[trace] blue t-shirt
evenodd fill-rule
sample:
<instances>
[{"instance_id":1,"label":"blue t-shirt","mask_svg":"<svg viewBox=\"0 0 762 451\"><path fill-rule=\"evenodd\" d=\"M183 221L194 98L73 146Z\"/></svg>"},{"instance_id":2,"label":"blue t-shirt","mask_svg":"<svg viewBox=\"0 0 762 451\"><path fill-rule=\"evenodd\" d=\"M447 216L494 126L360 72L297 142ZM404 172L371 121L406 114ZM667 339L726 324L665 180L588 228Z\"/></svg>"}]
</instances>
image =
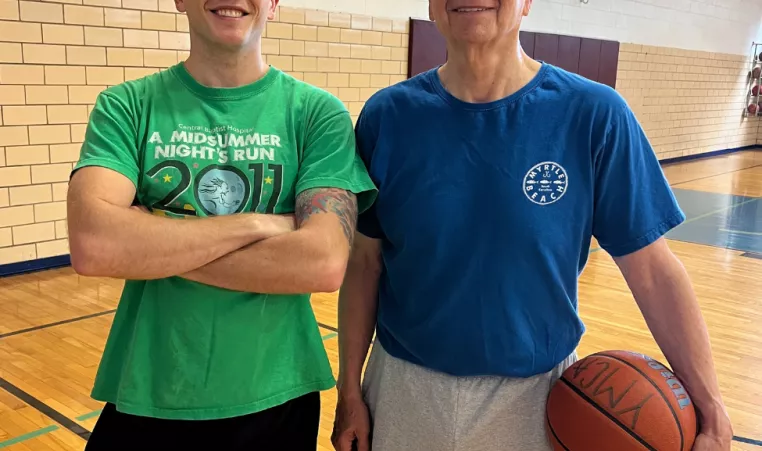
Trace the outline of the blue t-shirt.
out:
<instances>
[{"instance_id":1,"label":"blue t-shirt","mask_svg":"<svg viewBox=\"0 0 762 451\"><path fill-rule=\"evenodd\" d=\"M575 350L585 329L577 313L577 279L586 264L593 235L611 256L622 256L649 245L685 219L664 176L654 152L633 113L615 90L545 63L533 80L513 95L492 103L472 104L458 100L444 89L435 69L378 92L366 104L356 125L359 151L379 191L376 204L360 217L358 228L362 234L382 240L383 264L378 297L377 337L385 350L395 357L453 375L493 375L525 377L549 371Z\"/></svg>"}]
</instances>

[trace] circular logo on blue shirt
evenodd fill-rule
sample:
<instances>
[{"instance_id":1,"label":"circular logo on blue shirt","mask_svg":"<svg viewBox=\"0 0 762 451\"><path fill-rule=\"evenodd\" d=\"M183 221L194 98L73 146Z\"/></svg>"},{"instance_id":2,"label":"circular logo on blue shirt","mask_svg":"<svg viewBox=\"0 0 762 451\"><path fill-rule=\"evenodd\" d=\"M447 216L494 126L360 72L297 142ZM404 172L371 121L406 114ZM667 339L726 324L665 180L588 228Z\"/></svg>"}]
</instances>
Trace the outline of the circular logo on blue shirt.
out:
<instances>
[{"instance_id":1,"label":"circular logo on blue shirt","mask_svg":"<svg viewBox=\"0 0 762 451\"><path fill-rule=\"evenodd\" d=\"M566 171L562 166L554 162L548 161L537 164L529 170L524 178L523 185L524 193L531 202L540 205L548 205L556 202L563 197L566 192L568 184L568 180Z\"/></svg>"}]
</instances>

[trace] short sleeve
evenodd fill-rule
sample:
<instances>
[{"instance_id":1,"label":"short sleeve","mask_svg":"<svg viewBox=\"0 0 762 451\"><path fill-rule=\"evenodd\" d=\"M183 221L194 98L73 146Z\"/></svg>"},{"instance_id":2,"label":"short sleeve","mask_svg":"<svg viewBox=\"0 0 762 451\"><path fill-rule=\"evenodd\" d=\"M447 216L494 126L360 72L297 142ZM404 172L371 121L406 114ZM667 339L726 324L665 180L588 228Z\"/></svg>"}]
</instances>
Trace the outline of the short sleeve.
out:
<instances>
[{"instance_id":1,"label":"short sleeve","mask_svg":"<svg viewBox=\"0 0 762 451\"><path fill-rule=\"evenodd\" d=\"M611 118L603 146L597 152L595 166L595 202L593 233L602 248L614 257L630 254L649 245L685 220L685 216L680 208L650 143L632 111L624 104L618 106Z\"/></svg>"},{"instance_id":2,"label":"short sleeve","mask_svg":"<svg viewBox=\"0 0 762 451\"><path fill-rule=\"evenodd\" d=\"M364 108L361 112L355 127L355 136L358 153L367 170L371 173L371 163L376 141L377 134L369 121L369 112ZM367 210L358 216L357 231L370 238L379 239L383 238L383 234L380 225L376 212L376 205L375 203Z\"/></svg>"},{"instance_id":3,"label":"short sleeve","mask_svg":"<svg viewBox=\"0 0 762 451\"><path fill-rule=\"evenodd\" d=\"M138 156L136 115L130 106L130 102L108 91L99 94L89 120L79 159L74 168L75 170L88 166L99 166L108 168L120 173L129 179L137 188L140 169Z\"/></svg>"},{"instance_id":4,"label":"short sleeve","mask_svg":"<svg viewBox=\"0 0 762 451\"><path fill-rule=\"evenodd\" d=\"M328 93L322 95L315 93L311 102L307 102L308 110L306 114L303 151L296 188L297 194L307 189L325 187L345 189L357 195L359 212L365 212L375 201L377 191L357 153L352 121L348 111L340 101Z\"/></svg>"}]
</instances>

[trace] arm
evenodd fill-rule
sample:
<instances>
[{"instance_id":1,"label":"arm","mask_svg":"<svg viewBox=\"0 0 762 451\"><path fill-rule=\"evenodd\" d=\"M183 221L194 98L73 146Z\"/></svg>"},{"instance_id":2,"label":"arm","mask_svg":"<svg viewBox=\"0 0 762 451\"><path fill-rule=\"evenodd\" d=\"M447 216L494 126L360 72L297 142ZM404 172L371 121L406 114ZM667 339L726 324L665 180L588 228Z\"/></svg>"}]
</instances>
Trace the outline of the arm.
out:
<instances>
[{"instance_id":1,"label":"arm","mask_svg":"<svg viewBox=\"0 0 762 451\"><path fill-rule=\"evenodd\" d=\"M90 276L103 276L128 279L151 279L169 277L192 270L252 242L289 231L288 219L263 215L251 214L189 220L173 219L144 214L130 207L135 195L135 186L128 178L114 171L100 167L85 167L76 172L71 181L67 201L70 250L73 268L80 274Z\"/></svg>"},{"instance_id":2,"label":"arm","mask_svg":"<svg viewBox=\"0 0 762 451\"><path fill-rule=\"evenodd\" d=\"M296 211L297 231L267 239L241 249L189 273L182 277L198 282L237 291L280 294L297 293L333 292L339 288L346 266L357 217L357 201L353 193L338 188L316 188L302 191L296 198Z\"/></svg>"},{"instance_id":3,"label":"arm","mask_svg":"<svg viewBox=\"0 0 762 451\"><path fill-rule=\"evenodd\" d=\"M660 239L652 244L636 252L615 259L632 292L655 339L678 377L685 385L697 408L701 427L700 433L712 439L712 444L699 449L728 449L734 432L722 401L711 353L708 333L687 273L680 262L669 249L664 239Z\"/></svg>"},{"instance_id":4,"label":"arm","mask_svg":"<svg viewBox=\"0 0 762 451\"><path fill-rule=\"evenodd\" d=\"M361 374L376 325L377 302L379 278L382 270L381 241L358 234L355 239L354 246L339 297L339 348L340 370L338 385L340 396L360 396Z\"/></svg>"},{"instance_id":5,"label":"arm","mask_svg":"<svg viewBox=\"0 0 762 451\"><path fill-rule=\"evenodd\" d=\"M361 385L361 373L373 335L376 324L377 304L379 278L382 270L381 241L358 234L355 239L354 245L344 281L339 294L339 356L338 399L331 441L337 451L370 451L370 421L369 412L363 397Z\"/></svg>"}]
</instances>

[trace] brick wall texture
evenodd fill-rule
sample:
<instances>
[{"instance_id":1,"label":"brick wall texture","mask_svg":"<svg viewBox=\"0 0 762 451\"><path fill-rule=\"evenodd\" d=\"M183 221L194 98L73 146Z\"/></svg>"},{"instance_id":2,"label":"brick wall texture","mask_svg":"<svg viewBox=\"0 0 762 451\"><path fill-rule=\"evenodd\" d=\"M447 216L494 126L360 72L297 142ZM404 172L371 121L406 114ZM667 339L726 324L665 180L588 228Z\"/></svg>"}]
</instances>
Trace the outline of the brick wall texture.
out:
<instances>
[{"instance_id":1,"label":"brick wall texture","mask_svg":"<svg viewBox=\"0 0 762 451\"><path fill-rule=\"evenodd\" d=\"M620 49L617 84L617 89L627 101L636 114L660 159L673 158L753 145L762 137L758 119L742 116L746 106L749 64L750 56L682 50L673 48L630 44L621 44Z\"/></svg>"}]
</instances>

